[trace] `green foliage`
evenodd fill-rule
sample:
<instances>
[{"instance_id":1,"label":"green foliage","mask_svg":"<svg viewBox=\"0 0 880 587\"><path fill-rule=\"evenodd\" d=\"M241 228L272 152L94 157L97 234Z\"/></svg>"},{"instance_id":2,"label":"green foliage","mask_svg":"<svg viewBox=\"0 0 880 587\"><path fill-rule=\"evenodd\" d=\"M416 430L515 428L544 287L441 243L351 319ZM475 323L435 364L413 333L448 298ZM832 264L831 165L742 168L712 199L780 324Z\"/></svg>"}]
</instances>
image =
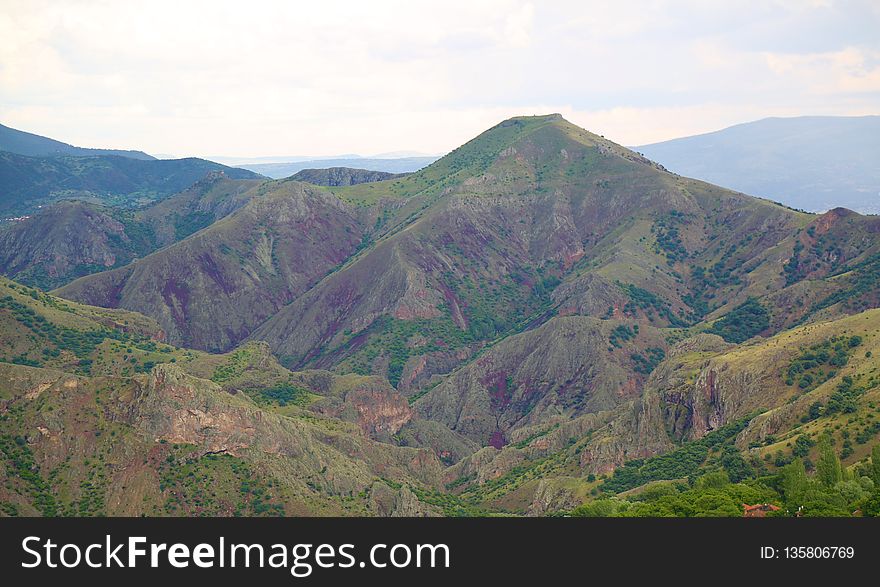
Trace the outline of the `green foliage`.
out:
<instances>
[{"instance_id":1,"label":"green foliage","mask_svg":"<svg viewBox=\"0 0 880 587\"><path fill-rule=\"evenodd\" d=\"M622 347L623 343L633 339L638 335L639 329L638 323L632 326L621 324L613 328L609 337L609 342L613 347L620 348Z\"/></svg>"},{"instance_id":2,"label":"green foliage","mask_svg":"<svg viewBox=\"0 0 880 587\"><path fill-rule=\"evenodd\" d=\"M844 376L830 397L825 410L825 414L843 413L847 414L855 412L858 407L858 398L864 393L864 389L859 386L855 385L853 378L850 376Z\"/></svg>"},{"instance_id":3,"label":"green foliage","mask_svg":"<svg viewBox=\"0 0 880 587\"><path fill-rule=\"evenodd\" d=\"M781 472L781 484L783 495L787 503L795 509L804 501L809 484L803 460L796 460L791 463L784 466Z\"/></svg>"},{"instance_id":4,"label":"green foliage","mask_svg":"<svg viewBox=\"0 0 880 587\"><path fill-rule=\"evenodd\" d=\"M580 517L738 517L743 515L743 503L753 504L779 501L779 496L773 489L759 481L753 480L737 483L731 483L724 471L709 473L696 479L692 487L686 485L669 483L650 487L626 499L614 498L604 498L589 502L573 510L570 515Z\"/></svg>"},{"instance_id":5,"label":"green foliage","mask_svg":"<svg viewBox=\"0 0 880 587\"><path fill-rule=\"evenodd\" d=\"M718 335L728 342L739 343L743 342L765 330L769 327L769 315L766 309L754 297L749 299L715 322L707 331Z\"/></svg>"},{"instance_id":6,"label":"green foliage","mask_svg":"<svg viewBox=\"0 0 880 587\"><path fill-rule=\"evenodd\" d=\"M871 478L877 488L880 488L880 444L876 444L872 447L871 456Z\"/></svg>"},{"instance_id":7,"label":"green foliage","mask_svg":"<svg viewBox=\"0 0 880 587\"><path fill-rule=\"evenodd\" d=\"M236 350L232 353L226 363L215 368L211 380L218 383L222 383L233 379L241 375L248 367L253 357L253 350L246 347L243 347Z\"/></svg>"},{"instance_id":8,"label":"green foliage","mask_svg":"<svg viewBox=\"0 0 880 587\"><path fill-rule=\"evenodd\" d=\"M669 304L658 296L649 291L632 284L622 284L617 281L617 285L629 296L630 300L623 308L623 312L625 316L636 317L636 309L641 309L653 323L656 314L665 319L674 327L684 327L689 325L688 322L675 315L672 311Z\"/></svg>"},{"instance_id":9,"label":"green foliage","mask_svg":"<svg viewBox=\"0 0 880 587\"><path fill-rule=\"evenodd\" d=\"M800 241L796 241L794 246L792 255L789 259L783 266L783 271L785 278L785 285L788 286L799 281L805 277L808 266L801 261L800 254L804 247Z\"/></svg>"},{"instance_id":10,"label":"green foliage","mask_svg":"<svg viewBox=\"0 0 880 587\"><path fill-rule=\"evenodd\" d=\"M863 302L864 298L874 297L875 303L878 290L877 285L880 281L880 253L876 253L858 264L843 269L847 274L845 286L813 305L810 309L810 314L838 303L843 303L849 309L854 311L864 309L871 306Z\"/></svg>"},{"instance_id":11,"label":"green foliage","mask_svg":"<svg viewBox=\"0 0 880 587\"><path fill-rule=\"evenodd\" d=\"M399 383L406 363L411 356L417 356L429 352L459 348L473 341L473 335L468 331L458 328L448 315L435 319L400 320L391 316L386 315L378 318L364 331L358 333L339 348L344 351L353 338L366 341L345 363L348 369L355 373L367 375L372 373L373 365L378 357L387 357L388 365L386 375L390 383L395 386ZM419 339L422 344L412 344L414 339Z\"/></svg>"},{"instance_id":12,"label":"green foliage","mask_svg":"<svg viewBox=\"0 0 880 587\"><path fill-rule=\"evenodd\" d=\"M464 517L485 516L488 512L483 508L464 498L448 493L442 493L433 489L426 489L415 486L410 486L410 489L417 498L422 502L436 507L440 509L445 517Z\"/></svg>"},{"instance_id":13,"label":"green foliage","mask_svg":"<svg viewBox=\"0 0 880 587\"><path fill-rule=\"evenodd\" d=\"M794 385L796 382L799 388L807 392L834 376L839 369L847 364L854 348L861 344L861 339L856 336L853 337L835 337L810 346L808 349L801 350L800 355L792 360L784 374L785 385Z\"/></svg>"},{"instance_id":14,"label":"green foliage","mask_svg":"<svg viewBox=\"0 0 880 587\"><path fill-rule=\"evenodd\" d=\"M106 340L124 341L140 345L148 343L147 339L129 334L119 330L100 327L87 330L81 330L55 324L30 307L17 301L10 295L0 298L0 310L8 309L16 320L54 348L45 347L40 351L44 358L57 357L60 352L66 351L71 353L80 360L76 369L79 373L89 375L92 363L92 357L97 347ZM41 361L21 355L12 358L11 362L33 366L42 366Z\"/></svg>"},{"instance_id":15,"label":"green foliage","mask_svg":"<svg viewBox=\"0 0 880 587\"><path fill-rule=\"evenodd\" d=\"M723 449L720 461L725 473L730 480L735 483L742 481L753 476L754 472L751 466L735 446L730 445L726 445Z\"/></svg>"},{"instance_id":16,"label":"green foliage","mask_svg":"<svg viewBox=\"0 0 880 587\"><path fill-rule=\"evenodd\" d=\"M45 516L57 516L57 505L50 486L40 473L40 468L35 462L33 454L24 437L18 436L14 437L8 434L2 434L0 438L0 450L5 458L6 471L9 478L21 480L25 487L25 492L30 496L35 508Z\"/></svg>"},{"instance_id":17,"label":"green foliage","mask_svg":"<svg viewBox=\"0 0 880 587\"><path fill-rule=\"evenodd\" d=\"M259 395L266 401L274 402L281 406L292 405L306 406L309 403L310 393L305 389L287 382L274 385L270 387L258 390Z\"/></svg>"},{"instance_id":18,"label":"green foliage","mask_svg":"<svg viewBox=\"0 0 880 587\"><path fill-rule=\"evenodd\" d=\"M833 487L842 480L843 476L840 460L832 445L830 434L823 434L819 442L819 457L816 474L821 483L827 487Z\"/></svg>"},{"instance_id":19,"label":"green foliage","mask_svg":"<svg viewBox=\"0 0 880 587\"><path fill-rule=\"evenodd\" d=\"M238 516L283 516L286 511L273 481L267 481L244 460L225 453L215 454L202 454L192 451L192 447L184 445L173 445L165 459L159 463L160 489L165 497L164 513L168 515L203 516L231 515Z\"/></svg>"},{"instance_id":20,"label":"green foliage","mask_svg":"<svg viewBox=\"0 0 880 587\"><path fill-rule=\"evenodd\" d=\"M816 443L806 435L799 435L796 440L792 452L793 456L801 458L808 456L810 450Z\"/></svg>"},{"instance_id":21,"label":"green foliage","mask_svg":"<svg viewBox=\"0 0 880 587\"><path fill-rule=\"evenodd\" d=\"M195 211L182 216L180 215L175 215L174 222L175 240L180 240L206 227L212 223L214 219L213 214L207 212Z\"/></svg>"},{"instance_id":22,"label":"green foliage","mask_svg":"<svg viewBox=\"0 0 880 587\"><path fill-rule=\"evenodd\" d=\"M676 262L685 260L689 257L689 253L682 243L679 227L688 223L686 214L673 209L666 215L655 221L651 228L655 236L657 249L665 255L670 266Z\"/></svg>"},{"instance_id":23,"label":"green foliage","mask_svg":"<svg viewBox=\"0 0 880 587\"><path fill-rule=\"evenodd\" d=\"M615 517L628 509L629 504L623 500L603 498L588 502L576 508L570 512L573 517Z\"/></svg>"},{"instance_id":24,"label":"green foliage","mask_svg":"<svg viewBox=\"0 0 880 587\"><path fill-rule=\"evenodd\" d=\"M643 460L639 459L628 462L615 470L611 478L607 479L602 486L603 491L615 493L635 488L651 481L682 479L694 475L706 461L711 450L719 448L726 443L731 442L748 424L750 417L730 424L708 434L701 439L689 442L668 453ZM738 477L745 474L748 465L737 461L729 455L728 464Z\"/></svg>"},{"instance_id":25,"label":"green foliage","mask_svg":"<svg viewBox=\"0 0 880 587\"><path fill-rule=\"evenodd\" d=\"M647 358L639 353L635 353L631 355L631 358L635 364L634 371L641 374L646 375L650 374L665 357L665 352L662 348L654 347L646 349Z\"/></svg>"}]
</instances>

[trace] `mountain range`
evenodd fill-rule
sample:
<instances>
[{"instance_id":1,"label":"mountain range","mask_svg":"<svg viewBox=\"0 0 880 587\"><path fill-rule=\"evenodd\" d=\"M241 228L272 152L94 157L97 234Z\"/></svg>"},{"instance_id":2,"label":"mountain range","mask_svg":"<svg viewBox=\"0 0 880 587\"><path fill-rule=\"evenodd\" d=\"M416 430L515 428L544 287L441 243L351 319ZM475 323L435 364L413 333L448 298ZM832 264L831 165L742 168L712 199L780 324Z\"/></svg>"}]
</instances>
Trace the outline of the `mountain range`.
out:
<instances>
[{"instance_id":1,"label":"mountain range","mask_svg":"<svg viewBox=\"0 0 880 587\"><path fill-rule=\"evenodd\" d=\"M85 199L98 204L107 204L119 207L138 207L174 194L188 187L212 171L221 171L231 177L244 179L262 177L255 173L196 158L159 160L139 151L123 151L81 148L0 125L0 213L8 217L18 217L28 215L46 205L58 200L74 198Z\"/></svg>"},{"instance_id":2,"label":"mountain range","mask_svg":"<svg viewBox=\"0 0 880 587\"><path fill-rule=\"evenodd\" d=\"M553 115L509 118L414 174L385 178L347 169L283 179L239 178L215 171L178 193L135 209L96 202L59 202L0 230L0 268L15 281L0 281L0 442L7 465L0 506L6 514L477 515L742 515L744 503L778 503L782 511L834 516L875 510L880 385L880 219L837 207L816 215L669 172L664 166Z\"/></svg>"},{"instance_id":3,"label":"mountain range","mask_svg":"<svg viewBox=\"0 0 880 587\"><path fill-rule=\"evenodd\" d=\"M372 158L358 157L329 158L265 163L254 163L246 162L238 164L239 167L276 179L286 178L307 169L348 168L364 169L372 171L396 174L413 172L423 168L437 160L436 156L407 156L403 157Z\"/></svg>"},{"instance_id":4,"label":"mountain range","mask_svg":"<svg viewBox=\"0 0 880 587\"><path fill-rule=\"evenodd\" d=\"M877 160L880 149L880 116L842 117L807 116L790 118L769 118L734 126L715 132L636 147L633 148L677 173L780 202L793 207L815 212L821 212L840 206L864 213L880 214L880 165Z\"/></svg>"},{"instance_id":5,"label":"mountain range","mask_svg":"<svg viewBox=\"0 0 880 587\"><path fill-rule=\"evenodd\" d=\"M95 149L76 147L60 141L8 127L0 124L0 151L5 151L33 157L60 156L86 156L113 155L142 160L154 160L154 157L141 151L106 149Z\"/></svg>"}]
</instances>

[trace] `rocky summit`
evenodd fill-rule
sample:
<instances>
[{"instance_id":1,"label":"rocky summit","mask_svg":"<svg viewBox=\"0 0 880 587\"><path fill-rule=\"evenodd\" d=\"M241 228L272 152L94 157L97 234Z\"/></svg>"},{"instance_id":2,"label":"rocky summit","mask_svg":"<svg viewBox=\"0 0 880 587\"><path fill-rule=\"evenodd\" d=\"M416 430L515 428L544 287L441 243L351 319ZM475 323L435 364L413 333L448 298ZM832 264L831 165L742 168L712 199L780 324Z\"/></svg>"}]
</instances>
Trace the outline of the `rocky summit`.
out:
<instances>
[{"instance_id":1,"label":"rocky summit","mask_svg":"<svg viewBox=\"0 0 880 587\"><path fill-rule=\"evenodd\" d=\"M663 166L552 114L505 120L418 172L398 176L353 169L307 170L287 179L272 180L214 169L170 194L167 178L137 207L124 195L53 200L26 219L0 225L0 343L1 512L5 514L84 515L742 515L745 503L769 503L808 515L870 514L880 507L880 219L839 208L814 215L669 172Z\"/></svg>"}]
</instances>

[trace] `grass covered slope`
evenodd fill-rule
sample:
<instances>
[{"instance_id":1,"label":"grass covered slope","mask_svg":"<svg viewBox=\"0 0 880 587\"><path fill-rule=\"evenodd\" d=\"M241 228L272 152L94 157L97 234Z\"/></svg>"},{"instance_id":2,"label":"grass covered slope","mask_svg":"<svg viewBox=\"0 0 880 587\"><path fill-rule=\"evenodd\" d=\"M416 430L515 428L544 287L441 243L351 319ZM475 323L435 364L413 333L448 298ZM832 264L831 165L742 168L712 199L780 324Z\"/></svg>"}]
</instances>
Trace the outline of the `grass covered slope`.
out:
<instances>
[{"instance_id":1,"label":"grass covered slope","mask_svg":"<svg viewBox=\"0 0 880 587\"><path fill-rule=\"evenodd\" d=\"M148 337L162 334L153 322L133 313L82 306L3 280L0 346L6 350L0 365L0 510L6 515L428 515L439 510L418 500L413 492L433 491L440 474L440 461L428 450L381 443L372 438L389 437L409 414L405 401L383 382L336 377L328 373L291 373L276 363L264 345L250 345L225 356L182 350Z\"/></svg>"}]
</instances>

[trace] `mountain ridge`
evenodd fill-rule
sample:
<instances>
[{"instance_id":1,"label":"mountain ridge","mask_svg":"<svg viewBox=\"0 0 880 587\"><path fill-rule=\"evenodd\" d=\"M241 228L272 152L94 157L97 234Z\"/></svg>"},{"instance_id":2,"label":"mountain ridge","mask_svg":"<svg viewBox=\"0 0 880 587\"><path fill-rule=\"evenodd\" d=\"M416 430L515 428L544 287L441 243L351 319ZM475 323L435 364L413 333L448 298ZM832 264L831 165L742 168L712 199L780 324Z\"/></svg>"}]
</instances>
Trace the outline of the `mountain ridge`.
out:
<instances>
[{"instance_id":1,"label":"mountain ridge","mask_svg":"<svg viewBox=\"0 0 880 587\"><path fill-rule=\"evenodd\" d=\"M82 156L113 155L145 160L155 160L156 158L142 151L109 149L99 149L76 147L66 143L24 131L19 130L0 124L0 151L6 151L28 156Z\"/></svg>"},{"instance_id":2,"label":"mountain ridge","mask_svg":"<svg viewBox=\"0 0 880 587\"><path fill-rule=\"evenodd\" d=\"M880 152L880 142L876 137L880 131L880 115L855 117L808 116L787 118L775 117L736 125L713 132L634 147L672 170L687 176L696 177L753 195L781 201L787 205L812 211L824 211L841 206L865 213L880 214L880 169L873 154Z\"/></svg>"},{"instance_id":3,"label":"mountain ridge","mask_svg":"<svg viewBox=\"0 0 880 587\"><path fill-rule=\"evenodd\" d=\"M154 451L206 469L199 452L225 449L238 468L268 462L283 505L317 513L452 515L584 513L600 507L644 513L703 491L702 477L735 492L803 510L852 512L872 494L863 475L880 427L874 424L880 381L877 375L880 260L880 220L838 207L818 216L675 174L645 157L552 115L505 119L419 172L388 180L340 186L317 186L293 180L238 180L216 175L136 212L134 218L155 233L155 250L121 267L79 278L48 294L5 281L0 316L5 322L1 362L19 381L45 377L38 369L117 378L121 390L137 384L141 395L120 391L120 402L140 398L118 432L157 434L172 446ZM812 493L809 502L783 489L781 478L807 456L828 460L827 436L842 460L840 484ZM36 384L22 384L11 399L29 413L22 426L41 425L48 412L26 401ZM147 482L151 503L195 512L190 496L179 502ZM94 326L94 315L109 325L140 324L132 336ZM307 459L303 468L291 468L285 446ZM150 460L141 474L169 475L167 469ZM740 516L743 500L717 511ZM347 456L330 456L328 445L348 447ZM58 455L34 453L51 469ZM16 504L30 508L23 492L12 492ZM190 495L168 476L173 492ZM659 482L664 495L649 493Z\"/></svg>"}]
</instances>

